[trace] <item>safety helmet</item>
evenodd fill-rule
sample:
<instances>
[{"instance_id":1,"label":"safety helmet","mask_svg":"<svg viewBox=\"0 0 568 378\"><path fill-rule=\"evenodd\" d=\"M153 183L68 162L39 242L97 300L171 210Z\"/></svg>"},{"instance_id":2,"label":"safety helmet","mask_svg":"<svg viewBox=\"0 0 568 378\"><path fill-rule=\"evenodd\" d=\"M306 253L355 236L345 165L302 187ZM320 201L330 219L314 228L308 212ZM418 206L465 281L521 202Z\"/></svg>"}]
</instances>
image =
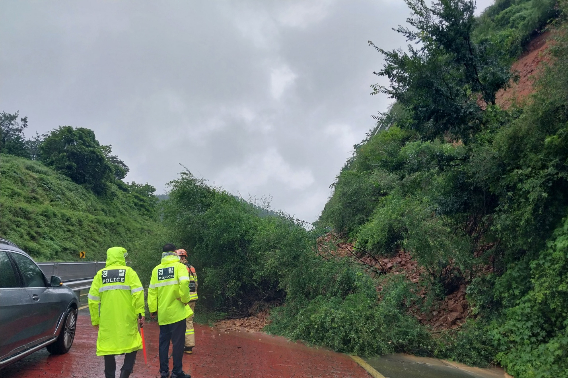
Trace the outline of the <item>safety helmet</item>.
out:
<instances>
[{"instance_id":1,"label":"safety helmet","mask_svg":"<svg viewBox=\"0 0 568 378\"><path fill-rule=\"evenodd\" d=\"M187 257L187 252L183 249L179 249L175 251L178 256L183 256Z\"/></svg>"}]
</instances>

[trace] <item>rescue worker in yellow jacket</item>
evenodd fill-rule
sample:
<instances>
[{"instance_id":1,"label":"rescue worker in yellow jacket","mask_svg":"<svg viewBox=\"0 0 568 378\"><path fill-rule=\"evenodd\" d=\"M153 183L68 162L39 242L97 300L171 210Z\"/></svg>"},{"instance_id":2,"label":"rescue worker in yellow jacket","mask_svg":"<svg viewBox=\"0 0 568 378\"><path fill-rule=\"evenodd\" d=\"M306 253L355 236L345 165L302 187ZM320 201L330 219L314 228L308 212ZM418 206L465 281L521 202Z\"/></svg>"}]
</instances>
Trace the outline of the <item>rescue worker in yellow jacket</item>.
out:
<instances>
[{"instance_id":1,"label":"rescue worker in yellow jacket","mask_svg":"<svg viewBox=\"0 0 568 378\"><path fill-rule=\"evenodd\" d=\"M183 249L179 249L175 251L180 258L180 262L185 265L188 271L189 278L190 300L189 305L192 311L194 312L196 302L198 298L197 291L198 281L195 269L187 260L187 251ZM195 345L195 335L193 321L194 314L193 312L186 320L185 343L184 352L188 354L192 354L193 348Z\"/></svg>"},{"instance_id":2,"label":"rescue worker in yellow jacket","mask_svg":"<svg viewBox=\"0 0 568 378\"><path fill-rule=\"evenodd\" d=\"M166 244L163 248L161 263L153 269L148 292L148 305L152 318L157 314L160 330L159 345L160 374L162 378L169 377L168 353L170 341L172 342L172 353L173 365L171 378L190 378L190 375L186 375L183 371L182 361L184 349L184 336L186 328L186 320L193 312L188 304L190 300L189 279L186 267L181 263L178 255L174 252L177 248L172 244Z\"/></svg>"},{"instance_id":3,"label":"rescue worker in yellow jacket","mask_svg":"<svg viewBox=\"0 0 568 378\"><path fill-rule=\"evenodd\" d=\"M142 325L145 313L144 298L144 290L137 274L132 268L126 266L125 258L127 254L126 248L118 247L112 247L107 250L106 266L97 272L93 280L88 296L88 302L92 325L98 327L97 348L96 352L97 356L104 356L106 378L115 378L116 364L115 355L125 354L124 362L121 371L120 378L128 378L133 369L137 351L142 349L142 340L138 330L138 325Z\"/></svg>"}]
</instances>

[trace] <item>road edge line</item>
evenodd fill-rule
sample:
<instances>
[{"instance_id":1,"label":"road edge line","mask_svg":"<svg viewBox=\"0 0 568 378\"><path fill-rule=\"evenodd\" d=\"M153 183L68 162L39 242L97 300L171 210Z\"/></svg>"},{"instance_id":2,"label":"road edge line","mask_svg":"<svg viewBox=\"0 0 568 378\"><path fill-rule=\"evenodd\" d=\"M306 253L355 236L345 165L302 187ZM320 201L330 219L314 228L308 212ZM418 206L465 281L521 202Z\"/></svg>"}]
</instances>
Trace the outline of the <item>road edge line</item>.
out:
<instances>
[{"instance_id":1,"label":"road edge line","mask_svg":"<svg viewBox=\"0 0 568 378\"><path fill-rule=\"evenodd\" d=\"M377 371L370 365L361 358L357 356L353 355L349 356L358 364L363 368L374 378L387 378Z\"/></svg>"},{"instance_id":2,"label":"road edge line","mask_svg":"<svg viewBox=\"0 0 568 378\"><path fill-rule=\"evenodd\" d=\"M79 310L85 309L89 307L88 305L83 305L85 306L79 307Z\"/></svg>"}]
</instances>

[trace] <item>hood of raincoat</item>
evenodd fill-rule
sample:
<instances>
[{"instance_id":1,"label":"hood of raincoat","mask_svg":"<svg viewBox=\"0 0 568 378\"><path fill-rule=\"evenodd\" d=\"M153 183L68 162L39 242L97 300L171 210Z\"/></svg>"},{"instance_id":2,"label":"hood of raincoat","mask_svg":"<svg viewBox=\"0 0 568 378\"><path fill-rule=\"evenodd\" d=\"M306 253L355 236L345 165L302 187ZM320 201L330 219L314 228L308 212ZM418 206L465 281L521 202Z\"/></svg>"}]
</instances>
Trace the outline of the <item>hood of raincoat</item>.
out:
<instances>
[{"instance_id":1,"label":"hood of raincoat","mask_svg":"<svg viewBox=\"0 0 568 378\"><path fill-rule=\"evenodd\" d=\"M126 264L125 260L125 256L127 252L125 248L121 247L112 247L107 250L107 254L106 267L112 266L114 265L125 266Z\"/></svg>"},{"instance_id":2,"label":"hood of raincoat","mask_svg":"<svg viewBox=\"0 0 568 378\"><path fill-rule=\"evenodd\" d=\"M180 257L174 252L163 252L162 255L161 263L163 264L175 262L177 261L178 262L180 261Z\"/></svg>"}]
</instances>

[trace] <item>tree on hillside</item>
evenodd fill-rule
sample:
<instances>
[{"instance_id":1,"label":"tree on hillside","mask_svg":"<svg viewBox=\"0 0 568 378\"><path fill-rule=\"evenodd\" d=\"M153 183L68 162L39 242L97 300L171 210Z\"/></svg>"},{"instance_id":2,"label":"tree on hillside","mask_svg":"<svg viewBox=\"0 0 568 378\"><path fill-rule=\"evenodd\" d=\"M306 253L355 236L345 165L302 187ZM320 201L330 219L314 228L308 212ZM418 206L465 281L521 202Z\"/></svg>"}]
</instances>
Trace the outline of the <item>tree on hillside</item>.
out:
<instances>
[{"instance_id":1,"label":"tree on hillside","mask_svg":"<svg viewBox=\"0 0 568 378\"><path fill-rule=\"evenodd\" d=\"M29 158L32 160L40 160L40 148L43 141L47 135L46 134L40 135L37 131L35 135L35 136L25 141L26 148L29 154Z\"/></svg>"},{"instance_id":2,"label":"tree on hillside","mask_svg":"<svg viewBox=\"0 0 568 378\"><path fill-rule=\"evenodd\" d=\"M115 155L111 155L112 151L112 146L108 145L109 146L101 146L105 154L107 161L112 167L113 175L116 180L123 180L129 172L129 167L120 159Z\"/></svg>"},{"instance_id":3,"label":"tree on hillside","mask_svg":"<svg viewBox=\"0 0 568 378\"><path fill-rule=\"evenodd\" d=\"M83 185L90 189L95 193L99 195L104 194L107 189L107 183L112 181L113 168L107 160L104 146L101 146L97 140L93 131L85 128L74 128L70 126L62 126L54 130L46 137L40 148L41 161L67 176L78 184Z\"/></svg>"},{"instance_id":4,"label":"tree on hillside","mask_svg":"<svg viewBox=\"0 0 568 378\"><path fill-rule=\"evenodd\" d=\"M405 0L414 15L406 21L417 30L400 26L395 30L405 36L407 40L414 42L415 46L409 45L407 53L400 50L386 51L369 41L370 45L385 56L386 63L381 71L374 73L379 76L386 76L390 81L390 86L372 85L373 94L384 93L395 99L411 110L413 121L411 128L418 130L426 140L449 134L455 137L467 140L480 128L482 119L482 102L494 104L496 92L507 85L512 76L504 59L504 54L498 48L487 41L477 44L472 39L472 32L475 25L475 2L471 0L435 0L432 7L428 7L424 0Z\"/></svg>"},{"instance_id":5,"label":"tree on hillside","mask_svg":"<svg viewBox=\"0 0 568 378\"><path fill-rule=\"evenodd\" d=\"M21 117L18 122L19 112L11 114L3 111L0 115L0 153L3 153L28 158L30 157L23 131L28 125L27 117Z\"/></svg>"},{"instance_id":6,"label":"tree on hillside","mask_svg":"<svg viewBox=\"0 0 568 378\"><path fill-rule=\"evenodd\" d=\"M158 197L154 194L156 190L155 187L147 183L145 184L139 184L133 181L127 185L129 194L130 193L135 204L138 209L144 212L148 215L154 215L156 211L157 205L159 201Z\"/></svg>"}]
</instances>

